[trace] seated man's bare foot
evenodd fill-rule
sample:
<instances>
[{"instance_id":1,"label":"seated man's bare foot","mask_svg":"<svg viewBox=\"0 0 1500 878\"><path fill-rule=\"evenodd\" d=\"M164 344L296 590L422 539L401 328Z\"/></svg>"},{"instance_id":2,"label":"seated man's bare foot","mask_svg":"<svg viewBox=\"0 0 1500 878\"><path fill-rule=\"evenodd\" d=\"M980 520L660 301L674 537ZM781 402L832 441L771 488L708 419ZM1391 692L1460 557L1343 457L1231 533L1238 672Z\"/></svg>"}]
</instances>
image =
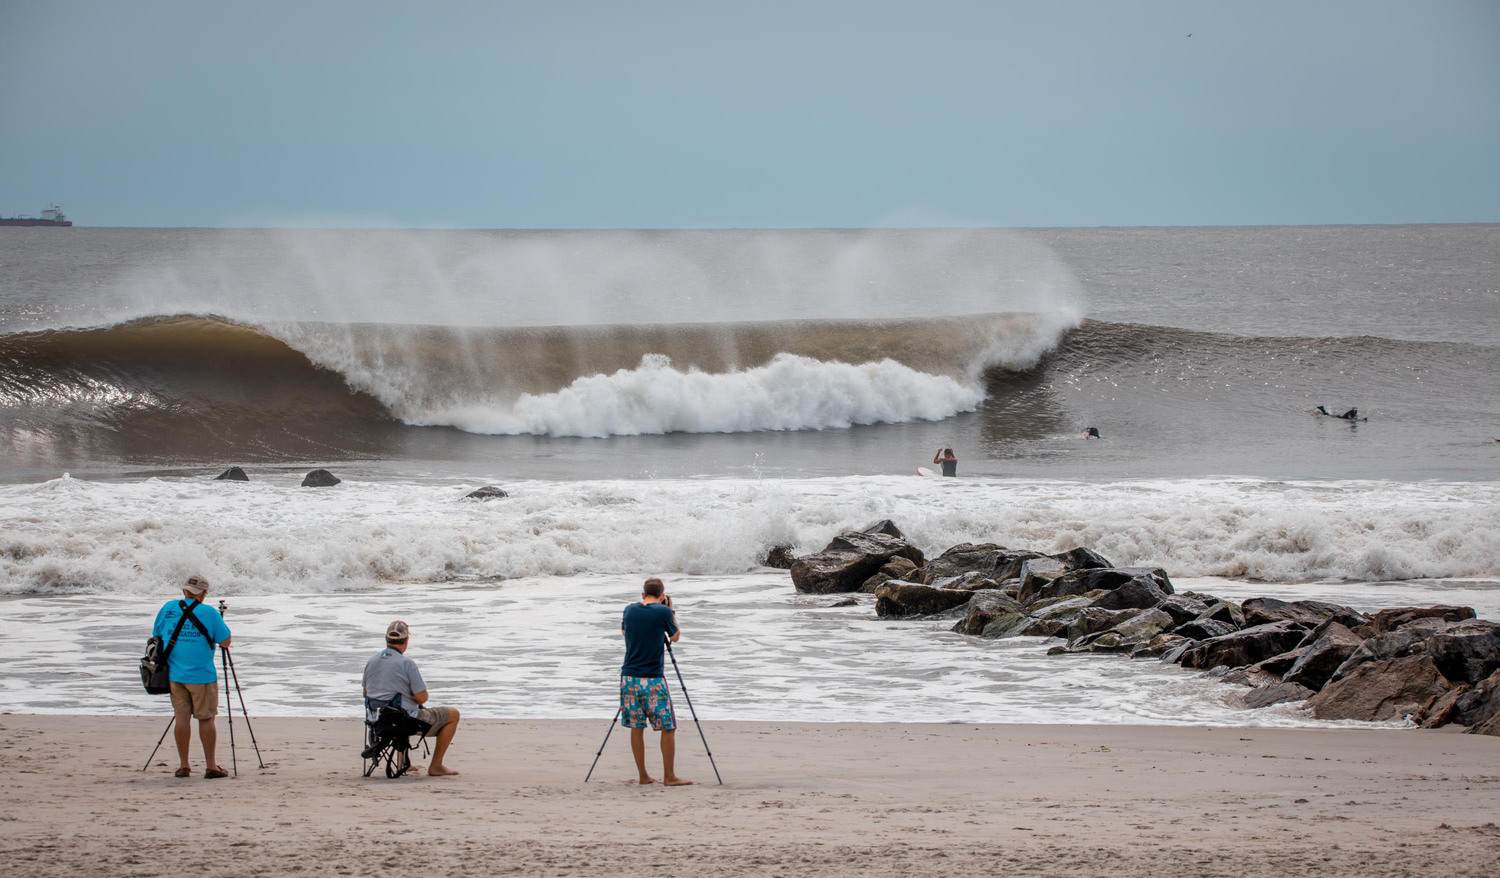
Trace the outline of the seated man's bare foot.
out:
<instances>
[{"instance_id":1,"label":"seated man's bare foot","mask_svg":"<svg viewBox=\"0 0 1500 878\"><path fill-rule=\"evenodd\" d=\"M693 781L673 776L664 780L664 786L680 786L693 785Z\"/></svg>"},{"instance_id":2,"label":"seated man's bare foot","mask_svg":"<svg viewBox=\"0 0 1500 878\"><path fill-rule=\"evenodd\" d=\"M430 766L427 772L429 776L455 776L459 775L459 771L442 766Z\"/></svg>"}]
</instances>

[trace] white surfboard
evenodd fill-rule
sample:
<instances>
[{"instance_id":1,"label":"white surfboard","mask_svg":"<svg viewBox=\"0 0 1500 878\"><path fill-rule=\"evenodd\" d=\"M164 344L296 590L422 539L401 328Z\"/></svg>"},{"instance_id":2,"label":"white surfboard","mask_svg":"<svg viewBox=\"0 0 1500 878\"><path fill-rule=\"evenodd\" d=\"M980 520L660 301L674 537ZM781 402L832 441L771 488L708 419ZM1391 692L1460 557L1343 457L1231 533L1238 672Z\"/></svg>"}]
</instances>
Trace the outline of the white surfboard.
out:
<instances>
[{"instance_id":1,"label":"white surfboard","mask_svg":"<svg viewBox=\"0 0 1500 878\"><path fill-rule=\"evenodd\" d=\"M941 477L941 473L924 466L920 466L915 470L919 476L926 477Z\"/></svg>"}]
</instances>

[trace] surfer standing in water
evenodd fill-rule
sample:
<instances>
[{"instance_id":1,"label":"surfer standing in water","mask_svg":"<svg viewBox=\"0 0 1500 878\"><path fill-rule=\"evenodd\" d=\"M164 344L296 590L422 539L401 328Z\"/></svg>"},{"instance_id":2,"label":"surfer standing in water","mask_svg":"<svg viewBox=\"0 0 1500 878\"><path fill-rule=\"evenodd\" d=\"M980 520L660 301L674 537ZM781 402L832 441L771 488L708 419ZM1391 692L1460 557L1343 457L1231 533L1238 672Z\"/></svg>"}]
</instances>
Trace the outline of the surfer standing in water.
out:
<instances>
[{"instance_id":1,"label":"surfer standing in water","mask_svg":"<svg viewBox=\"0 0 1500 878\"><path fill-rule=\"evenodd\" d=\"M942 471L942 475L946 477L956 477L957 458L951 448L943 448L934 456L933 463L941 465Z\"/></svg>"}]
</instances>

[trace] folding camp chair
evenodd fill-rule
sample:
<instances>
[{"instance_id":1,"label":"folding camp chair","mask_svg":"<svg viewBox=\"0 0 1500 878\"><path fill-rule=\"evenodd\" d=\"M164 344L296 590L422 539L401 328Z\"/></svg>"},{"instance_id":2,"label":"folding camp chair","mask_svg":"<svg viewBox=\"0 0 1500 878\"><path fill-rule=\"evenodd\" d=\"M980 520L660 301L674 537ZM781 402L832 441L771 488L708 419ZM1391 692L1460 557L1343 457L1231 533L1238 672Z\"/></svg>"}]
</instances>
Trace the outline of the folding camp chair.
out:
<instances>
[{"instance_id":1,"label":"folding camp chair","mask_svg":"<svg viewBox=\"0 0 1500 878\"><path fill-rule=\"evenodd\" d=\"M369 777L383 761L386 773L387 778L399 778L410 769L411 735L419 735L419 741L427 753L427 736L430 726L400 709L398 695L396 703L378 704L367 704L367 708L377 711L376 719L372 721L366 718L364 749L362 753L363 776Z\"/></svg>"}]
</instances>

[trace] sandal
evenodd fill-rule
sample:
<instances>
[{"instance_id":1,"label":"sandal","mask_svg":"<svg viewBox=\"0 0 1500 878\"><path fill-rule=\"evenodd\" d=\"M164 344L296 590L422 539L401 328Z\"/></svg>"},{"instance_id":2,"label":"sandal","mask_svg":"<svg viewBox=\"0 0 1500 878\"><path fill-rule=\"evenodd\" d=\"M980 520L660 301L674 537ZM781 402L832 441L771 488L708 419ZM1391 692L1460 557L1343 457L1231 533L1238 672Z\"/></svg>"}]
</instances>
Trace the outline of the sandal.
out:
<instances>
[{"instance_id":1,"label":"sandal","mask_svg":"<svg viewBox=\"0 0 1500 878\"><path fill-rule=\"evenodd\" d=\"M175 777L180 778L190 777L191 773L191 769L184 767L179 767L174 774Z\"/></svg>"},{"instance_id":2,"label":"sandal","mask_svg":"<svg viewBox=\"0 0 1500 878\"><path fill-rule=\"evenodd\" d=\"M214 768L206 771L204 775L204 779L212 779L228 777L229 773L221 768Z\"/></svg>"}]
</instances>

